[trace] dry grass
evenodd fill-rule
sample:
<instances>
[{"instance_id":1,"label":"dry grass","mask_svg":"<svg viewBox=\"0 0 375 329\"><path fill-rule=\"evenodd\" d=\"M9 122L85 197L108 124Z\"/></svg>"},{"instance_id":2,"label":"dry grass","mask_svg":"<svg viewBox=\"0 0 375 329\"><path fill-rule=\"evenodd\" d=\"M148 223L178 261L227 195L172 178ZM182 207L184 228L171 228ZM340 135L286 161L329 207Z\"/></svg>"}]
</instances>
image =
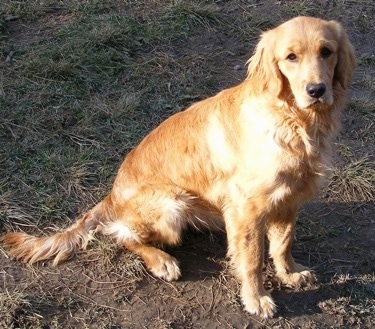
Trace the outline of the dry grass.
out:
<instances>
[{"instance_id":1,"label":"dry grass","mask_svg":"<svg viewBox=\"0 0 375 329\"><path fill-rule=\"evenodd\" d=\"M327 188L327 193L330 201L340 201L348 203L359 202L370 202L374 200L375 196L375 162L371 157L367 156L356 160L352 159L350 163L341 168L336 168L334 169Z\"/></svg>"},{"instance_id":2,"label":"dry grass","mask_svg":"<svg viewBox=\"0 0 375 329\"><path fill-rule=\"evenodd\" d=\"M375 276L372 274L368 274L357 276L344 275L342 274L334 277L331 282L330 285L340 290L340 296L337 298L326 300L319 305L324 311L333 314L341 313L343 315L348 319L347 324L351 326L368 326L368 324L362 321L363 316L371 319L370 322L373 326L375 323L373 316L375 309L375 300L374 296L375 290Z\"/></svg>"}]
</instances>

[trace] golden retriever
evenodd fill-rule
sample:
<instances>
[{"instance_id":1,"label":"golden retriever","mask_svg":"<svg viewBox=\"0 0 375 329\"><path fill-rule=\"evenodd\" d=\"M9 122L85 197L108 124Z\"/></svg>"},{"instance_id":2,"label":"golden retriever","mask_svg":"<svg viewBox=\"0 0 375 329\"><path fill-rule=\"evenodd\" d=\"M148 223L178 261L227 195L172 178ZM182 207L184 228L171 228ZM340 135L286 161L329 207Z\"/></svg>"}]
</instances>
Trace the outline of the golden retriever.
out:
<instances>
[{"instance_id":1,"label":"golden retriever","mask_svg":"<svg viewBox=\"0 0 375 329\"><path fill-rule=\"evenodd\" d=\"M175 114L150 133L141 143L128 154L121 166L109 195L64 232L47 237L35 237L21 232L6 234L2 240L9 253L31 264L54 256L54 265L69 257L78 249L86 246L93 233L99 231L116 239L118 244L139 255L154 276L170 281L181 277L177 260L157 246L179 244L183 230L190 225L201 228L226 228L229 258L236 274L241 282L241 295L246 311L264 318L272 317L277 308L262 283L262 269L264 257L264 238L268 236L270 256L273 260L276 275L284 285L295 286L314 280L309 270L294 261L291 251L297 211L302 204L311 198L320 186L330 161L332 140L339 128L340 113L345 103L345 93L350 84L355 66L355 56L347 35L339 23L310 17L297 17L263 34L249 63L247 78L238 86L222 91L215 96L194 104L185 111Z\"/></svg>"}]
</instances>

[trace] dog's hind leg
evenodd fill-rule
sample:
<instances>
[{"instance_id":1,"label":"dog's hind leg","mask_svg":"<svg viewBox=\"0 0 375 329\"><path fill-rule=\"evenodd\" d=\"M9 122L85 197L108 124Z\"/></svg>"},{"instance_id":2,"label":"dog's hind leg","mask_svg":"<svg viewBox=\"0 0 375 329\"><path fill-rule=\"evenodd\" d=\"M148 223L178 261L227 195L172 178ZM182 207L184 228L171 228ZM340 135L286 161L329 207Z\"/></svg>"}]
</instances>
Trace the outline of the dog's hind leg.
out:
<instances>
[{"instance_id":1,"label":"dog's hind leg","mask_svg":"<svg viewBox=\"0 0 375 329\"><path fill-rule=\"evenodd\" d=\"M142 258L148 270L154 275L167 281L176 280L180 277L180 270L176 259L160 249L156 246L163 245L175 245L180 242L182 230L187 226L186 210L187 206L185 201L178 197L180 196L174 193L169 190L155 189L148 187L138 191L130 198L124 202L113 200L114 219L106 224L103 228L102 232L116 239L119 245L128 249L138 255Z\"/></svg>"},{"instance_id":2,"label":"dog's hind leg","mask_svg":"<svg viewBox=\"0 0 375 329\"><path fill-rule=\"evenodd\" d=\"M147 244L138 243L133 241L124 241L124 245L128 250L133 252L142 258L148 270L155 276L165 280L170 281L177 280L181 275L178 263L176 259L167 253L154 246Z\"/></svg>"}]
</instances>

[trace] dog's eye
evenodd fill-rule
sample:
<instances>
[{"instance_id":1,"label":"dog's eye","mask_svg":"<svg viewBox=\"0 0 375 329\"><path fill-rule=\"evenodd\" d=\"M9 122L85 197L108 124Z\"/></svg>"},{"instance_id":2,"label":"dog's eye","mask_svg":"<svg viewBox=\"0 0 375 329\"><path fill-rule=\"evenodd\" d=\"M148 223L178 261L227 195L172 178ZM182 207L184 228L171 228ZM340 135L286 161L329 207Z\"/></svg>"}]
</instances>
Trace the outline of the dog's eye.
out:
<instances>
[{"instance_id":1,"label":"dog's eye","mask_svg":"<svg viewBox=\"0 0 375 329\"><path fill-rule=\"evenodd\" d=\"M296 54L292 53L290 53L286 58L288 61L293 62L297 60L297 58Z\"/></svg>"},{"instance_id":2,"label":"dog's eye","mask_svg":"<svg viewBox=\"0 0 375 329\"><path fill-rule=\"evenodd\" d=\"M332 53L332 51L328 48L325 47L321 49L321 56L324 58L328 58Z\"/></svg>"}]
</instances>

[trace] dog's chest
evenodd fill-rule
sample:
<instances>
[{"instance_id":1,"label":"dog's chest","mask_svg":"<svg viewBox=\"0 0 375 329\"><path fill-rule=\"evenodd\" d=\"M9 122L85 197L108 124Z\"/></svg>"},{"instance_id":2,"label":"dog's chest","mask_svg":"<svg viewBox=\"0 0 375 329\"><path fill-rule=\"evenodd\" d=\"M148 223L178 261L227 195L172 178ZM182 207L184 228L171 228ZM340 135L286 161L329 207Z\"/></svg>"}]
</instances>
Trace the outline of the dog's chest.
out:
<instances>
[{"instance_id":1,"label":"dog's chest","mask_svg":"<svg viewBox=\"0 0 375 329\"><path fill-rule=\"evenodd\" d=\"M305 202L313 196L321 185L323 181L328 167L329 167L331 155L331 150L328 135L316 133L309 134L301 128L299 133L292 134L292 130L285 132L280 136L286 136L289 138L281 139L274 138L274 142L278 147L278 151L275 155L275 160L276 166L272 182L269 187L270 202L275 203L282 202L293 199L299 202Z\"/></svg>"},{"instance_id":2,"label":"dog's chest","mask_svg":"<svg viewBox=\"0 0 375 329\"><path fill-rule=\"evenodd\" d=\"M294 201L303 202L309 199L314 195L321 184L324 174L324 170L322 165L318 160L314 165L305 163L296 159L289 159L289 161L284 160L279 162L282 163L275 172L271 182L269 183L267 191L268 197L272 204L276 204L293 199Z\"/></svg>"},{"instance_id":3,"label":"dog's chest","mask_svg":"<svg viewBox=\"0 0 375 329\"><path fill-rule=\"evenodd\" d=\"M264 186L257 191L264 190L267 197L271 204L276 204L293 201L299 202L304 202L309 199L316 193L322 182L328 165L329 151L320 147L311 137L304 140L292 131L283 131L283 135L288 138L280 140L277 136L276 130L271 130L263 135L263 147L259 149L257 165L255 167L254 173L258 174L256 180L260 179L259 183Z\"/></svg>"}]
</instances>

